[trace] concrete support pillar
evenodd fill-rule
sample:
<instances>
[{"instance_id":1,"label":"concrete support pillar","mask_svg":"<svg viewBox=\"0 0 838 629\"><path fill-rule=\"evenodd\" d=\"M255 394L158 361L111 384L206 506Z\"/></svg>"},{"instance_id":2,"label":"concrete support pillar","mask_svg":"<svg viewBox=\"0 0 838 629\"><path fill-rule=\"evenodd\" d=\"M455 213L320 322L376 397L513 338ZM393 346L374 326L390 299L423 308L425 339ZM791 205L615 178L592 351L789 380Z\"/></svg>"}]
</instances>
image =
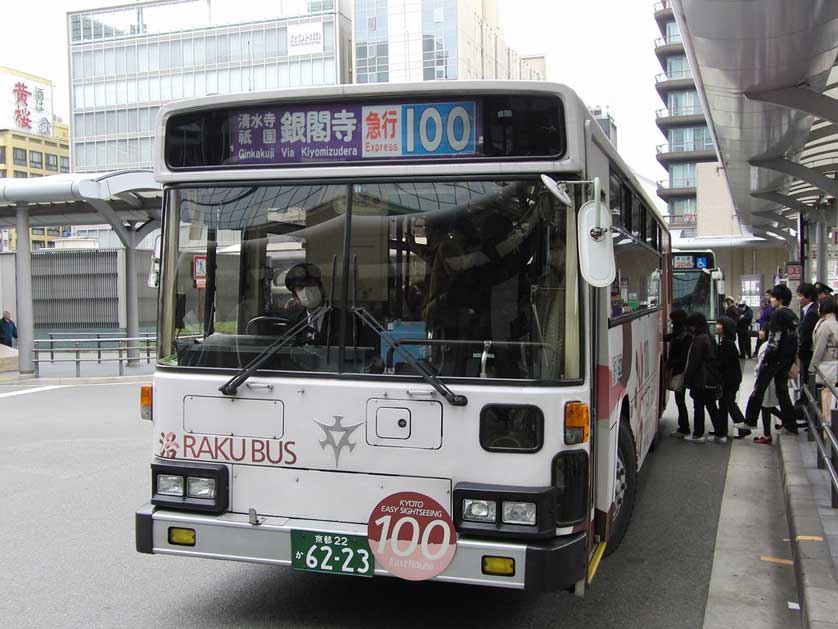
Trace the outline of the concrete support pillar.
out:
<instances>
[{"instance_id":1,"label":"concrete support pillar","mask_svg":"<svg viewBox=\"0 0 838 629\"><path fill-rule=\"evenodd\" d=\"M816 275L815 280L827 283L827 262L826 239L826 223L822 212L820 212L815 228L816 234L816 248L817 252L816 265Z\"/></svg>"},{"instance_id":2,"label":"concrete support pillar","mask_svg":"<svg viewBox=\"0 0 838 629\"><path fill-rule=\"evenodd\" d=\"M126 324L127 337L136 339L139 335L139 327L138 323L139 317L137 276L136 259L136 248L126 245L125 250L125 282L126 306ZM139 353L138 349L133 349L128 351L129 365L137 365L138 361ZM129 343L133 345L137 345L138 341L130 341Z\"/></svg>"},{"instance_id":3,"label":"concrete support pillar","mask_svg":"<svg viewBox=\"0 0 838 629\"><path fill-rule=\"evenodd\" d=\"M19 372L23 374L31 374L35 371L32 352L34 345L34 317L30 244L29 209L28 205L18 204L16 208L16 220L17 242L15 257L16 269L16 312L13 317L16 321L18 336Z\"/></svg>"}]
</instances>

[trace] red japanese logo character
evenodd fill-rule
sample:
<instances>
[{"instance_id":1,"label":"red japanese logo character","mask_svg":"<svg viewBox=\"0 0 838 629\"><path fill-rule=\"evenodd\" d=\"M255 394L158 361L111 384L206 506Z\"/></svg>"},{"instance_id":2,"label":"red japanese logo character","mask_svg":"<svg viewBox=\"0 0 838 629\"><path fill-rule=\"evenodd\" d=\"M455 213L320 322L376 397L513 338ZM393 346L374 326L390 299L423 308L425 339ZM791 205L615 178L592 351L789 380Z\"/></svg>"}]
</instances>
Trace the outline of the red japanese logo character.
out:
<instances>
[{"instance_id":1,"label":"red japanese logo character","mask_svg":"<svg viewBox=\"0 0 838 629\"><path fill-rule=\"evenodd\" d=\"M31 96L31 92L27 90L26 84L22 82L19 82L14 85L13 91L17 103L28 104L28 97Z\"/></svg>"},{"instance_id":2,"label":"red japanese logo character","mask_svg":"<svg viewBox=\"0 0 838 629\"><path fill-rule=\"evenodd\" d=\"M373 111L368 114L365 121L367 128L367 139L379 139L381 136L381 120L379 117L378 113Z\"/></svg>"}]
</instances>

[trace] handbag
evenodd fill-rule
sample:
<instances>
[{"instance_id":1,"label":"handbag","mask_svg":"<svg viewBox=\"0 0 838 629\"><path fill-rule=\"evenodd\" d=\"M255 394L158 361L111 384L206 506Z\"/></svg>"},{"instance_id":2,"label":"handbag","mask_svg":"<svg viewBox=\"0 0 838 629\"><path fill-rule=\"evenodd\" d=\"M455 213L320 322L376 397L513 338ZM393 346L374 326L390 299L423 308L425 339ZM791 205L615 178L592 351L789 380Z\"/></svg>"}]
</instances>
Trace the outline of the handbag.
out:
<instances>
[{"instance_id":1,"label":"handbag","mask_svg":"<svg viewBox=\"0 0 838 629\"><path fill-rule=\"evenodd\" d=\"M799 363L796 359L792 364L789 370L788 375L789 379L797 380L800 374L800 370Z\"/></svg>"},{"instance_id":2,"label":"handbag","mask_svg":"<svg viewBox=\"0 0 838 629\"><path fill-rule=\"evenodd\" d=\"M667 389L676 392L682 392L684 389L684 372L681 373L670 375L667 385Z\"/></svg>"}]
</instances>

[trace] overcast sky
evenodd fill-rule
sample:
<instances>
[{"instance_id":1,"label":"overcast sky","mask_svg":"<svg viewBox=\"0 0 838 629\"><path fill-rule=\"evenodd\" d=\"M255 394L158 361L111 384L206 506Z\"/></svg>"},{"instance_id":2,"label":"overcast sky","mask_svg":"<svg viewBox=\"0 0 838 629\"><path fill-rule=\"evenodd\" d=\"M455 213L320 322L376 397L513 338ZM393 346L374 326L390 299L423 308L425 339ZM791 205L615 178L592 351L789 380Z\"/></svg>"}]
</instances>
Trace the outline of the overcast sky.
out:
<instances>
[{"instance_id":1,"label":"overcast sky","mask_svg":"<svg viewBox=\"0 0 838 629\"><path fill-rule=\"evenodd\" d=\"M664 143L665 139L654 124L654 111L664 107L654 88L654 76L662 71L653 51L653 40L660 35L653 17L652 0L588 0L581 2L566 0L498 0L500 7L500 21L509 45L522 54L547 54L548 79L572 86L588 104L609 107L616 119L620 152L635 170L653 180L663 179L666 173L655 160L655 146ZM51 79L55 86L55 112L67 121L69 111L66 12L129 3L125 0L0 0L0 64ZM269 0L241 0L265 2Z\"/></svg>"}]
</instances>

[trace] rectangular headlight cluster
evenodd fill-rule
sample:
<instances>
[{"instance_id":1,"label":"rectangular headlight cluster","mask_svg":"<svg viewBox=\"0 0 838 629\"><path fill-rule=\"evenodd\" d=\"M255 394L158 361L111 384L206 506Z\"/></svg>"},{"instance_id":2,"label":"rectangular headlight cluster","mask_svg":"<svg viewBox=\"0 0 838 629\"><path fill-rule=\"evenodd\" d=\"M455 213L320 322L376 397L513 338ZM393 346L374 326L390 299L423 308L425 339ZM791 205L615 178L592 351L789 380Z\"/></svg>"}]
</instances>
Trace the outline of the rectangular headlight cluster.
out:
<instances>
[{"instance_id":1,"label":"rectangular headlight cluster","mask_svg":"<svg viewBox=\"0 0 838 629\"><path fill-rule=\"evenodd\" d=\"M535 526L536 522L537 507L535 503L503 501L501 505L502 523L509 524ZM486 522L495 523L497 519L497 501L465 498L463 502L462 511L464 520L476 522Z\"/></svg>"},{"instance_id":2,"label":"rectangular headlight cluster","mask_svg":"<svg viewBox=\"0 0 838 629\"><path fill-rule=\"evenodd\" d=\"M496 537L524 537L545 538L555 535L555 519L556 491L555 487L519 487L464 483L457 483L454 492L454 517L458 530L463 533Z\"/></svg>"},{"instance_id":3,"label":"rectangular headlight cluster","mask_svg":"<svg viewBox=\"0 0 838 629\"><path fill-rule=\"evenodd\" d=\"M157 493L161 495L170 496L186 496L192 498L199 498L214 499L216 496L216 483L214 478L197 477L166 474L157 474Z\"/></svg>"},{"instance_id":4,"label":"rectangular headlight cluster","mask_svg":"<svg viewBox=\"0 0 838 629\"><path fill-rule=\"evenodd\" d=\"M152 464L152 504L162 507L195 511L210 512L218 514L227 510L228 500L228 469L222 464L190 464L173 462L164 464Z\"/></svg>"}]
</instances>

